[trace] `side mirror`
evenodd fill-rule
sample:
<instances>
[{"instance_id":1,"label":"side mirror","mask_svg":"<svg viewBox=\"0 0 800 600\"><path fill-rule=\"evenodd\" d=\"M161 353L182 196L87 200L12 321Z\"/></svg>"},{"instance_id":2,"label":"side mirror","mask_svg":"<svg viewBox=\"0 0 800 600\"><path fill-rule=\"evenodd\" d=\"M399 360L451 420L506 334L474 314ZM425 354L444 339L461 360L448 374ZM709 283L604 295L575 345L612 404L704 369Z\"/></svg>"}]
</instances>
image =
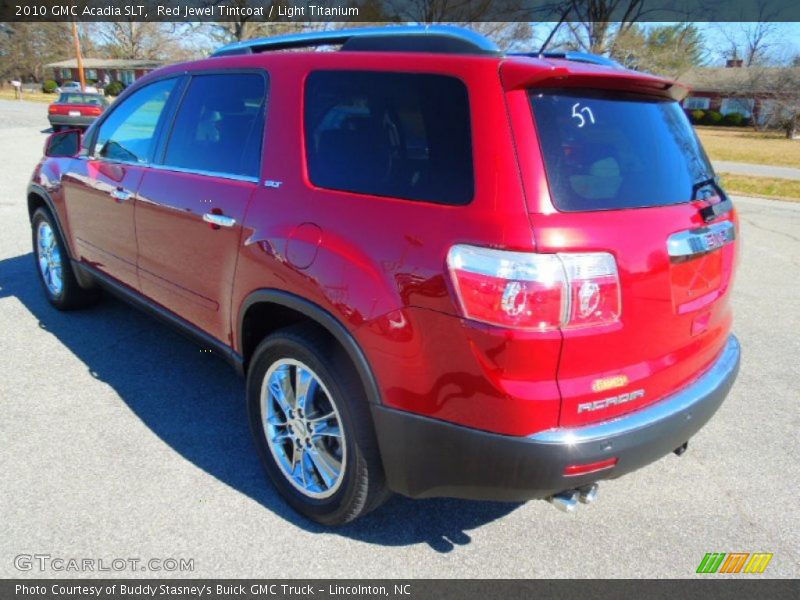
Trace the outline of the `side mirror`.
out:
<instances>
[{"instance_id":1,"label":"side mirror","mask_svg":"<svg viewBox=\"0 0 800 600\"><path fill-rule=\"evenodd\" d=\"M69 130L51 134L47 139L45 146L45 155L49 157L73 157L78 155L80 149L81 133L79 130Z\"/></svg>"}]
</instances>

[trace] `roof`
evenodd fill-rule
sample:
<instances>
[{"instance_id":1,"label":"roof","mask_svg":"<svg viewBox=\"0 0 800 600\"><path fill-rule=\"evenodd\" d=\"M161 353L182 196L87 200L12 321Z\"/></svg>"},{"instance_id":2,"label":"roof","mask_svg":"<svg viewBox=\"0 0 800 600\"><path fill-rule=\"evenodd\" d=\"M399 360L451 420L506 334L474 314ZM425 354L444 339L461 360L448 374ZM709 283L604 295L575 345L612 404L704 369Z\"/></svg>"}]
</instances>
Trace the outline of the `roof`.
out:
<instances>
[{"instance_id":1,"label":"roof","mask_svg":"<svg viewBox=\"0 0 800 600\"><path fill-rule=\"evenodd\" d=\"M112 59L90 58L83 58L83 67L90 69L155 69L165 65L168 62L157 60L129 59ZM46 67L51 68L78 68L77 60L75 58L47 64Z\"/></svg>"},{"instance_id":2,"label":"roof","mask_svg":"<svg viewBox=\"0 0 800 600\"><path fill-rule=\"evenodd\" d=\"M767 67L721 67L715 68L699 67L691 69L677 78L679 82L690 87L693 93L704 92L732 93L741 91L743 87L757 91L762 88L765 93L773 90L786 80L788 75L791 80L800 81L800 67L783 68Z\"/></svg>"}]
</instances>

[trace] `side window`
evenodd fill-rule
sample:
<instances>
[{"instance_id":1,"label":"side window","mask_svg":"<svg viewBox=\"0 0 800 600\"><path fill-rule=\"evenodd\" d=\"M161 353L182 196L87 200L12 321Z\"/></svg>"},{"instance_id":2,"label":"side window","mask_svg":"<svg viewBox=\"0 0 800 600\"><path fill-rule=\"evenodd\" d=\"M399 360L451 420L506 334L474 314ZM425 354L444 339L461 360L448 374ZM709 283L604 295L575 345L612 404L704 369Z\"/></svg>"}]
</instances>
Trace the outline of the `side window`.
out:
<instances>
[{"instance_id":1,"label":"side window","mask_svg":"<svg viewBox=\"0 0 800 600\"><path fill-rule=\"evenodd\" d=\"M309 76L305 93L305 130L308 167L311 182L320 187L376 195L457 205L470 203L473 195L474 184L468 95L465 84L454 77L430 74L351 71L317 71Z\"/></svg>"},{"instance_id":2,"label":"side window","mask_svg":"<svg viewBox=\"0 0 800 600\"><path fill-rule=\"evenodd\" d=\"M163 162L165 166L208 172L253 177L259 176L266 98L266 81L262 75L255 73L194 75L179 108L167 146Z\"/></svg>"},{"instance_id":3,"label":"side window","mask_svg":"<svg viewBox=\"0 0 800 600\"><path fill-rule=\"evenodd\" d=\"M177 79L169 79L153 83L139 90L124 100L121 105L114 107L113 111L100 126L95 144L95 155L99 157L130 162L144 163L148 161L155 142L154 135L158 123L170 95L176 84Z\"/></svg>"}]
</instances>

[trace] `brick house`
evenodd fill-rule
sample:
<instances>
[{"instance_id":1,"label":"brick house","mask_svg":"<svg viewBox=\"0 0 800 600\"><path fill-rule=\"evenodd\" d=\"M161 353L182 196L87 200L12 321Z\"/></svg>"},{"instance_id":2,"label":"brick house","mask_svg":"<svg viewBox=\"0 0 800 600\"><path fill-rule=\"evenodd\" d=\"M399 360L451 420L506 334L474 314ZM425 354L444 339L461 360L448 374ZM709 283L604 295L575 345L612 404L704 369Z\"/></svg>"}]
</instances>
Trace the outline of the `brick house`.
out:
<instances>
[{"instance_id":1,"label":"brick house","mask_svg":"<svg viewBox=\"0 0 800 600\"><path fill-rule=\"evenodd\" d=\"M83 65L86 81L94 81L100 83L101 85L115 81L119 81L127 86L151 71L168 63L164 61L151 60L109 59L83 58ZM54 80L60 85L66 81L79 81L77 62L76 58L48 64L46 67L52 70Z\"/></svg>"},{"instance_id":2,"label":"brick house","mask_svg":"<svg viewBox=\"0 0 800 600\"><path fill-rule=\"evenodd\" d=\"M755 118L759 125L768 122L773 114L775 107L773 90L782 88L772 79L786 76L786 70L767 67L744 67L741 60L728 60L726 66L714 68L704 67L693 68L678 77L678 81L690 87L691 91L681 104L688 111L695 110L716 111L722 114L739 113L749 119ZM800 66L790 70L798 72L796 80L800 81Z\"/></svg>"}]
</instances>

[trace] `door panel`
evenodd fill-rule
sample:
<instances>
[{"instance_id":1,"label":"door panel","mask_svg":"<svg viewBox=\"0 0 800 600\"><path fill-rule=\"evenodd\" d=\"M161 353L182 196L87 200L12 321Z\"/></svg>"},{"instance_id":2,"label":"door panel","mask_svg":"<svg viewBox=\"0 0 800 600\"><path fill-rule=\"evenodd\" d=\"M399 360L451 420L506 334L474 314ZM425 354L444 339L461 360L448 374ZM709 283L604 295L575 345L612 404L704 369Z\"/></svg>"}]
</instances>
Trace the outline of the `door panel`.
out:
<instances>
[{"instance_id":1,"label":"door panel","mask_svg":"<svg viewBox=\"0 0 800 600\"><path fill-rule=\"evenodd\" d=\"M251 197L258 186L267 84L265 73L252 71L220 74L193 74L188 83L158 165L146 173L140 187L140 200L135 217L139 251L138 266L143 293L221 341L230 344L230 299L244 216Z\"/></svg>"},{"instance_id":2,"label":"door panel","mask_svg":"<svg viewBox=\"0 0 800 600\"><path fill-rule=\"evenodd\" d=\"M165 79L142 87L118 102L99 125L90 156L75 160L72 168L62 181L69 220L72 226L73 241L79 258L134 289L139 289L137 270L137 243L135 227L136 195L143 174L152 157L160 126L177 79Z\"/></svg>"},{"instance_id":3,"label":"door panel","mask_svg":"<svg viewBox=\"0 0 800 600\"><path fill-rule=\"evenodd\" d=\"M77 257L91 264L98 269L131 287L138 289L136 269L137 249L134 221L136 198L135 193L139 186L143 171L139 166L109 163L94 159L82 159L73 161L73 168L61 179Z\"/></svg>"},{"instance_id":4,"label":"door panel","mask_svg":"<svg viewBox=\"0 0 800 600\"><path fill-rule=\"evenodd\" d=\"M257 184L197 174L152 169L145 174L139 192L139 203L136 214L136 224L139 246L139 271L142 293L218 339L228 342L229 328L230 298L241 233L241 226L248 202ZM216 226L203 220L205 214L228 217L234 220L232 227Z\"/></svg>"}]
</instances>

